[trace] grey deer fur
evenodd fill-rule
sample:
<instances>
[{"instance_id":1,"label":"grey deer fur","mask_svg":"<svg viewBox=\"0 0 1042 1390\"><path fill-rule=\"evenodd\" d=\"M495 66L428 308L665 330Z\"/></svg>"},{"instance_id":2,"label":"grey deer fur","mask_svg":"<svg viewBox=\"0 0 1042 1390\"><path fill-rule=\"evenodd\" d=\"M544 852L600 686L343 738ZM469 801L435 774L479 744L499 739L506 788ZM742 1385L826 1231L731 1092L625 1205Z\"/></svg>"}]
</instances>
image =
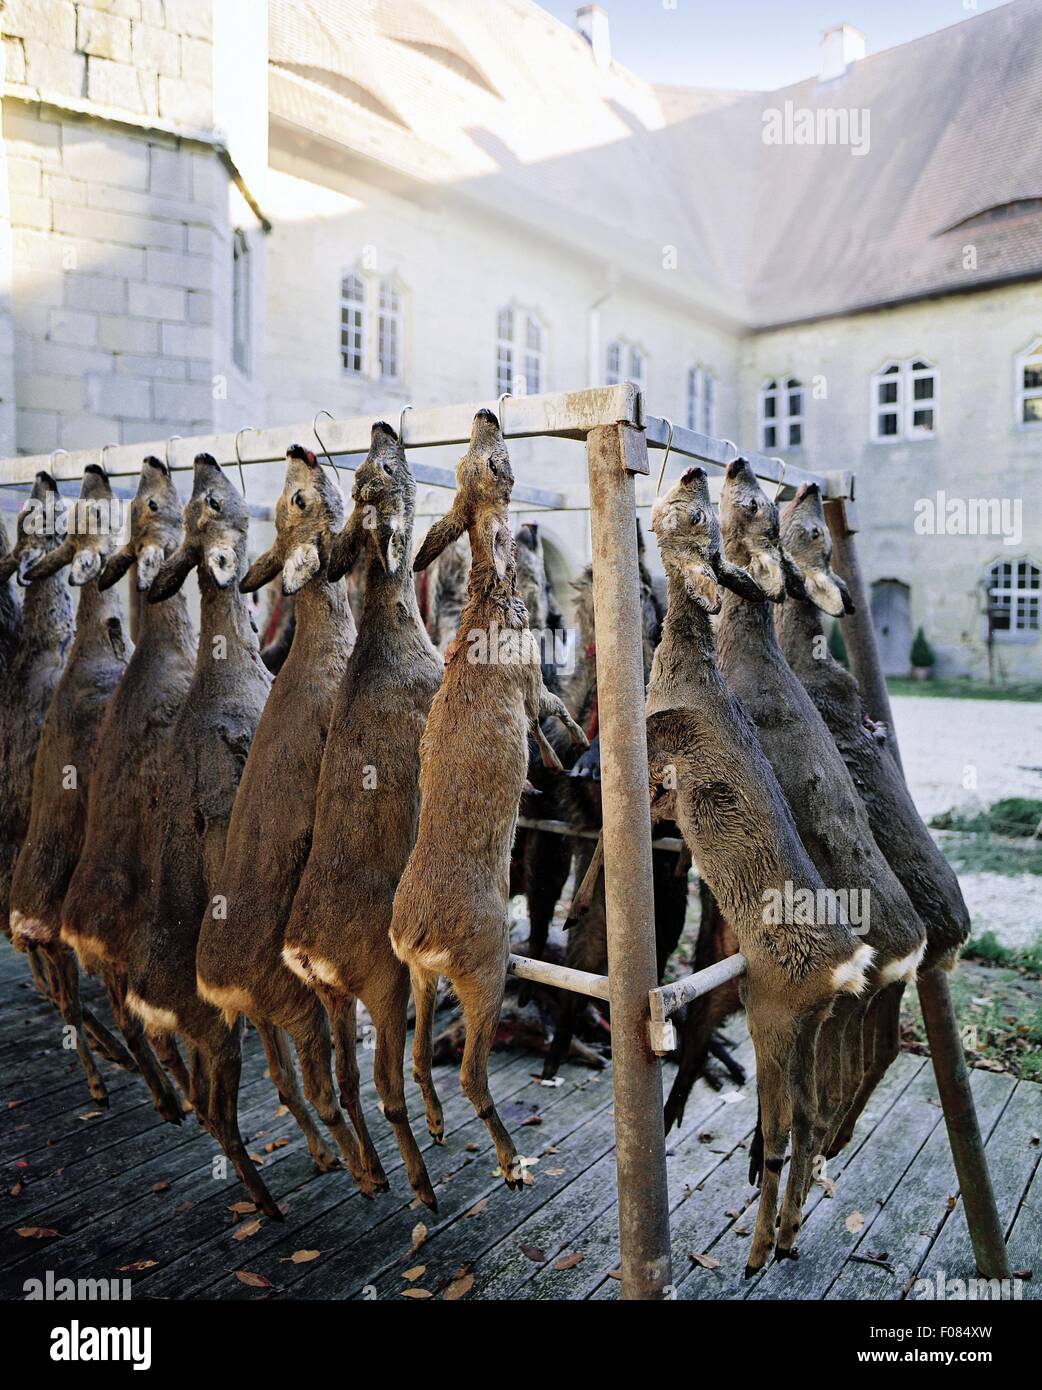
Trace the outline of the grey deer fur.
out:
<instances>
[{"instance_id":1,"label":"grey deer fur","mask_svg":"<svg viewBox=\"0 0 1042 1390\"><path fill-rule=\"evenodd\" d=\"M241 1012L259 1029L278 1094L297 1122L320 1169L335 1167L337 1160L324 1145L306 1102L312 1102L360 1189L369 1197L379 1188L338 1105L331 1079L332 1044L323 1004L283 963L284 930L310 849L319 776L334 700L357 635L344 584L332 581L327 570L333 537L344 523L344 503L338 484L319 467L314 454L295 444L287 452L284 486L275 508L276 537L271 547L253 563L238 587L250 593L281 575L284 592L294 595L295 628L293 640L256 727L229 822L223 866L219 878L222 912L208 905L200 925L195 961L199 996L223 1012L229 1026ZM304 1095L298 1085L290 1036L302 1067Z\"/></svg>"},{"instance_id":2,"label":"grey deer fur","mask_svg":"<svg viewBox=\"0 0 1042 1390\"><path fill-rule=\"evenodd\" d=\"M829 653L822 624L822 611L838 619L852 608L845 584L831 568L832 545L817 484L803 485L781 514L781 538L804 574L809 601L788 603L776 611L776 626L784 654L828 726L863 801L874 838L905 889L926 929L927 947L920 969L951 968L970 930L970 918L955 873L920 818L901 771L886 745L886 731L868 718L855 678Z\"/></svg>"},{"instance_id":3,"label":"grey deer fur","mask_svg":"<svg viewBox=\"0 0 1042 1390\"><path fill-rule=\"evenodd\" d=\"M111 511L113 496L107 477L99 467L88 464L83 476L79 502L62 541L23 571L28 584L49 583L68 566L68 584L80 588L73 642L46 714L36 751L29 825L14 868L10 892L10 926L16 947L38 951L45 961L58 1008L73 1034L92 1098L107 1105L107 1091L90 1049L75 957L60 940L62 904L84 840L88 791L93 771L99 729L108 702L125 669L129 653L120 600L113 592L102 593L95 583L115 545ZM115 1058L133 1065L121 1046Z\"/></svg>"},{"instance_id":4,"label":"grey deer fur","mask_svg":"<svg viewBox=\"0 0 1042 1390\"><path fill-rule=\"evenodd\" d=\"M662 639L654 657L646 707L654 818L675 819L697 867L730 921L748 963L744 992L754 1050L765 1153L763 1179L747 1273L763 1268L774 1242L779 1183L790 1129L792 1153L778 1236L778 1256L792 1254L810 1169L816 1106L815 1054L818 1032L838 995L860 993L873 950L859 941L845 920L777 922L767 910L768 894L783 893L787 882L796 890L825 891L822 880L800 840L790 812L749 718L717 670L710 616L718 610L725 587L754 602L763 595L746 571L722 558L719 527L711 506L705 470L690 469L653 508L652 524L668 579L668 604Z\"/></svg>"},{"instance_id":5,"label":"grey deer fur","mask_svg":"<svg viewBox=\"0 0 1042 1390\"><path fill-rule=\"evenodd\" d=\"M356 999L362 999L375 1027L374 1080L386 1120L392 1125L410 1183L422 1201L436 1210L436 1198L406 1112L403 1066L410 973L390 948L392 899L416 838L419 809L419 742L445 667L420 621L411 568L415 485L403 448L389 424L374 424L369 455L355 473L353 515L334 541L329 574L338 578L360 565L366 570L359 634L334 703L319 782L312 846L285 932L284 960L324 1003L337 1038L342 1102L351 1116L378 1186L386 1183L361 1110L355 1054ZM427 1058L421 1058L417 1071L432 1135L441 1137L441 1111Z\"/></svg>"},{"instance_id":6,"label":"grey deer fur","mask_svg":"<svg viewBox=\"0 0 1042 1390\"><path fill-rule=\"evenodd\" d=\"M390 939L396 954L409 967L416 1010L414 1057L419 1075L427 1071L438 977L447 975L464 1011L467 1030L460 1085L493 1138L503 1178L514 1189L524 1181L514 1145L496 1110L488 1087L487 1062L502 1004L509 939L508 917L510 850L528 763L528 737L531 733L547 766L561 766L539 725L540 717L558 716L580 745L587 741L561 700L543 687L537 643L528 629L525 608L516 595L516 567L506 513L514 479L497 416L483 409L474 417L469 448L456 467L457 494L451 511L431 527L413 566L422 569L465 530L469 533L472 557L468 602L420 743L420 814L417 838L394 897Z\"/></svg>"},{"instance_id":7,"label":"grey deer fur","mask_svg":"<svg viewBox=\"0 0 1042 1390\"><path fill-rule=\"evenodd\" d=\"M248 516L245 504L210 454L195 457L192 493L184 509L184 539L165 562L148 591L148 603L166 602L177 593L193 568L199 572L201 631L191 683L169 736L151 871L154 898L147 919L133 941L128 970L127 1003L160 1047L169 1035L181 1034L189 1051L189 1099L198 1116L224 1150L254 1202L271 1218L282 1216L248 1154L238 1129L237 1100L241 1061L240 1028L229 1026L222 1012L200 998L196 989L196 946L201 918L220 892L226 834L237 787L272 679L260 660L258 639L237 584L245 571Z\"/></svg>"},{"instance_id":8,"label":"grey deer fur","mask_svg":"<svg viewBox=\"0 0 1042 1390\"><path fill-rule=\"evenodd\" d=\"M875 952L864 994L839 1005L821 1034L818 1070L823 1080L815 1138L815 1155L833 1156L849 1140L855 1121L899 1049L899 1005L905 982L914 981L925 946L925 931L905 891L874 841L864 806L823 719L780 652L769 606L749 603L731 592L724 599L716 635L721 673L756 725L760 742L787 800L802 841L828 889L858 893L865 918L858 931ZM748 568L774 603L782 603L788 591L800 600L807 593L797 567L780 542L777 508L766 497L745 460L737 459L728 465L720 502L720 518L727 560Z\"/></svg>"},{"instance_id":9,"label":"grey deer fur","mask_svg":"<svg viewBox=\"0 0 1042 1390\"><path fill-rule=\"evenodd\" d=\"M3 687L17 648L21 622L21 602L15 586L13 575L16 564L8 565L11 554L11 546L6 526L0 516L0 688Z\"/></svg>"},{"instance_id":10,"label":"grey deer fur","mask_svg":"<svg viewBox=\"0 0 1042 1390\"><path fill-rule=\"evenodd\" d=\"M150 869L154 855L157 809L167 793L164 779L168 737L191 683L196 641L183 592L158 606L142 601L167 557L175 551L181 538L181 502L165 464L151 456L145 457L131 510L128 542L109 558L97 581L99 591L109 589L131 570L134 601L139 605L138 640L100 726L96 757L87 798L86 826L82 852L66 892L61 915L61 939L76 952L82 966L103 979L114 1016L163 1119L181 1124L180 1101L145 1037L141 1020L126 1007L127 969L134 938L143 928L151 903ZM162 1039L162 1057L184 1086L185 1071L171 1039Z\"/></svg>"}]
</instances>

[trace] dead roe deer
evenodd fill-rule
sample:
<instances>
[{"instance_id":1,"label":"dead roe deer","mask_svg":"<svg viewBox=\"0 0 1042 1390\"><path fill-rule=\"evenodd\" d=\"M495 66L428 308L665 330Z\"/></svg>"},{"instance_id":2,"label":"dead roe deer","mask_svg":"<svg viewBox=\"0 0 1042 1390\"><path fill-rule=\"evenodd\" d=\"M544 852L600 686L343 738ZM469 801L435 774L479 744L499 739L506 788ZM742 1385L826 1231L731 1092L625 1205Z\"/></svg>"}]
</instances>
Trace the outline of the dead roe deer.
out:
<instances>
[{"instance_id":1,"label":"dead roe deer","mask_svg":"<svg viewBox=\"0 0 1042 1390\"><path fill-rule=\"evenodd\" d=\"M774 1241L779 1181L791 1129L792 1151L778 1239L778 1257L790 1254L799 1226L805 1186L810 1170L816 1105L815 1054L818 1033L838 994L859 994L873 955L842 917L822 921L780 920L768 908L787 888L821 895L826 888L799 838L788 807L750 719L717 670L710 616L718 611L724 589L741 595L750 605L763 596L746 571L722 558L719 527L711 506L705 470L694 467L653 507L653 527L667 575L669 600L662 639L654 659L646 704L654 816L668 815L677 822L697 866L729 920L748 963L743 989L754 1048L765 1155L763 1180L747 1274L764 1267Z\"/></svg>"},{"instance_id":2,"label":"dead roe deer","mask_svg":"<svg viewBox=\"0 0 1042 1390\"><path fill-rule=\"evenodd\" d=\"M467 1031L460 1084L493 1138L504 1180L514 1189L522 1185L522 1172L513 1143L496 1110L488 1087L487 1061L499 1017L509 949L508 909L510 850L527 768L530 731L549 764L560 764L539 727L539 718L554 714L563 721L579 744L587 741L561 701L542 686L537 643L528 629L525 608L516 595L516 570L506 512L514 479L497 416L485 409L475 415L468 450L456 467L457 494L451 511L431 527L413 566L421 570L466 529L470 536L472 561L467 605L420 743L420 814L417 838L395 895L391 927L392 947L409 968L416 1007L414 1058L419 1076L428 1072L438 975L447 975L464 1011Z\"/></svg>"},{"instance_id":3,"label":"dead roe deer","mask_svg":"<svg viewBox=\"0 0 1042 1390\"><path fill-rule=\"evenodd\" d=\"M403 448L389 424L373 425L370 452L355 474L353 515L334 543L329 574L338 578L360 563L365 569L365 594L358 636L333 708L319 782L311 852L294 901L285 936L284 959L324 1002L337 1037L341 1095L375 1171L383 1174L362 1119L355 1048L355 999L362 999L375 1027L374 1079L386 1119L392 1125L410 1183L423 1202L436 1210L436 1198L407 1116L403 1069L409 989L409 971L393 952L389 935L393 897L416 838L419 809L419 742L445 666L420 621L412 575L412 535L416 488ZM415 1076L423 1093L430 1132L441 1138L441 1110L428 1065Z\"/></svg>"}]
</instances>

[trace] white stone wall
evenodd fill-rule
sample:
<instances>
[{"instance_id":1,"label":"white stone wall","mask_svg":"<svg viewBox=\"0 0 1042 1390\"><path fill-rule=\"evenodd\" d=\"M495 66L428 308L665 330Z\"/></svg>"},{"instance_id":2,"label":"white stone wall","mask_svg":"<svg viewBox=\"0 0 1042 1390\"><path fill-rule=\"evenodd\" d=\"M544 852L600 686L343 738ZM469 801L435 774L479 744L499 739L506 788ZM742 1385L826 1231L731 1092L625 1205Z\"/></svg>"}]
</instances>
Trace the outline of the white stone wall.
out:
<instances>
[{"instance_id":1,"label":"white stone wall","mask_svg":"<svg viewBox=\"0 0 1042 1390\"><path fill-rule=\"evenodd\" d=\"M1015 420L1014 359L1042 330L1042 286L1036 282L760 334L743 343L741 374L741 438L755 440L757 391L764 379L792 374L807 385L803 450L783 455L814 470L849 469L855 472L862 529L857 540L867 580L897 579L910 586L913 629L921 624L935 649L941 673L987 676L987 660L979 584L986 567L995 560L1028 557L1042 567L1042 430L1021 428ZM936 438L911 442L875 443L870 440L870 379L885 360L922 357L937 367L939 395ZM917 535L914 529L916 500L934 497L940 489L950 498L996 498L1021 502L1023 536L1019 543L1008 547L1000 536ZM1042 677L1042 636L1024 642L999 640L996 647L999 669L1011 678ZM817 374L824 377L828 398L814 400L809 385Z\"/></svg>"}]
</instances>

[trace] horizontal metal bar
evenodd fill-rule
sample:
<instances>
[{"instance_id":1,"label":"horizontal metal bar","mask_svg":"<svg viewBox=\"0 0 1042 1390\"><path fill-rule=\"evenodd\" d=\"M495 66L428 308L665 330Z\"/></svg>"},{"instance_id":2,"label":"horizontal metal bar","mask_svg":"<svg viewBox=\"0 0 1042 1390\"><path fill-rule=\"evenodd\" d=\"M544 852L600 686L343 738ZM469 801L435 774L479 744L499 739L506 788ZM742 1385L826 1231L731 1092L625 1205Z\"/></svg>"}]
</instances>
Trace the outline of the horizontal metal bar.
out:
<instances>
[{"instance_id":1,"label":"horizontal metal bar","mask_svg":"<svg viewBox=\"0 0 1042 1390\"><path fill-rule=\"evenodd\" d=\"M521 956L511 953L508 957L507 972L519 978L607 1001L609 997L608 977Z\"/></svg>"},{"instance_id":2,"label":"horizontal metal bar","mask_svg":"<svg viewBox=\"0 0 1042 1390\"><path fill-rule=\"evenodd\" d=\"M518 817L517 826L564 836L597 840L600 836L600 831L591 829L578 829L561 820ZM676 837L663 837L652 841L652 847L665 851L678 852L683 848L683 841Z\"/></svg>"},{"instance_id":3,"label":"horizontal metal bar","mask_svg":"<svg viewBox=\"0 0 1042 1390\"><path fill-rule=\"evenodd\" d=\"M827 493L828 477L787 463L781 459L741 450L730 441L702 434L679 425L673 425L671 443L669 422L663 418L649 415L645 421L648 448L664 449L670 443L670 453L723 467L736 457L745 457L760 480L776 483L783 482L786 488L795 489L803 483L817 483Z\"/></svg>"},{"instance_id":4,"label":"horizontal metal bar","mask_svg":"<svg viewBox=\"0 0 1042 1390\"><path fill-rule=\"evenodd\" d=\"M388 411L392 425L402 428L403 442L411 449L463 444L469 440L474 413L482 407L497 407L506 439L542 436L584 439L591 429L624 421L640 424L643 410L639 389L628 384L577 391L418 409ZM0 485L29 481L43 468L61 480L79 480L86 465L102 461L110 477L138 475L143 455L150 453L166 459L174 470L189 468L196 453L208 452L224 467L281 461L291 443L319 447L313 421L293 425L156 441L63 453L23 456L0 461ZM333 457L365 456L369 448L372 424L378 413L345 420L323 419L320 430L325 450ZM517 484L511 500L546 507L564 505L563 493ZM418 481L438 486L455 487L452 470L416 465L413 469Z\"/></svg>"},{"instance_id":5,"label":"horizontal metal bar","mask_svg":"<svg viewBox=\"0 0 1042 1390\"><path fill-rule=\"evenodd\" d=\"M649 994L651 1020L656 1023L666 1022L682 1005L708 993L731 980L742 976L746 970L746 957L738 953L670 984L651 990Z\"/></svg>"}]
</instances>

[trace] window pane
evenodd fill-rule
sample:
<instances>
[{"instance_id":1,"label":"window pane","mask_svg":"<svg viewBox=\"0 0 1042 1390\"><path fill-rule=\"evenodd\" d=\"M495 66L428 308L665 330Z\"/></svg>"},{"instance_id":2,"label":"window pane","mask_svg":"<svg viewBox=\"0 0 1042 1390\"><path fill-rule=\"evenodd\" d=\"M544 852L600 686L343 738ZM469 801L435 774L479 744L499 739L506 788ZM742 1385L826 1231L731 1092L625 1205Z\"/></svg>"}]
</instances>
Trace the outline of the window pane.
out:
<instances>
[{"instance_id":1,"label":"window pane","mask_svg":"<svg viewBox=\"0 0 1042 1390\"><path fill-rule=\"evenodd\" d=\"M497 353L497 364L496 377L497 395L513 390L513 353L508 343L500 343Z\"/></svg>"},{"instance_id":2,"label":"window pane","mask_svg":"<svg viewBox=\"0 0 1042 1390\"><path fill-rule=\"evenodd\" d=\"M1035 396L1037 397L1026 398L1023 403L1023 422L1028 423L1035 423L1042 422L1042 396Z\"/></svg>"},{"instance_id":3,"label":"window pane","mask_svg":"<svg viewBox=\"0 0 1042 1390\"><path fill-rule=\"evenodd\" d=\"M788 439L789 447L800 447L802 443L802 426L797 423L789 425L788 434Z\"/></svg>"},{"instance_id":4,"label":"window pane","mask_svg":"<svg viewBox=\"0 0 1042 1390\"><path fill-rule=\"evenodd\" d=\"M898 399L898 382L894 380L879 383L877 388L878 396L878 402L880 405L891 404L896 404Z\"/></svg>"},{"instance_id":5,"label":"window pane","mask_svg":"<svg viewBox=\"0 0 1042 1390\"><path fill-rule=\"evenodd\" d=\"M712 375L704 374L703 381L703 407L702 432L708 435L713 434L713 413L715 397L715 383Z\"/></svg>"},{"instance_id":6,"label":"window pane","mask_svg":"<svg viewBox=\"0 0 1042 1390\"><path fill-rule=\"evenodd\" d=\"M529 316L527 320L526 331L526 345L529 349L537 352L541 351L542 343L542 332L540 323L535 317Z\"/></svg>"},{"instance_id":7,"label":"window pane","mask_svg":"<svg viewBox=\"0 0 1042 1390\"><path fill-rule=\"evenodd\" d=\"M878 420L878 432L880 436L887 437L892 437L897 435L898 431L898 418L895 412L884 412L879 415Z\"/></svg>"},{"instance_id":8,"label":"window pane","mask_svg":"<svg viewBox=\"0 0 1042 1390\"><path fill-rule=\"evenodd\" d=\"M923 400L932 400L934 396L934 378L930 376L915 378L913 385L913 398L918 401Z\"/></svg>"},{"instance_id":9,"label":"window pane","mask_svg":"<svg viewBox=\"0 0 1042 1390\"><path fill-rule=\"evenodd\" d=\"M932 432L934 427L934 413L932 409L922 409L913 412L913 429L929 432Z\"/></svg>"},{"instance_id":10,"label":"window pane","mask_svg":"<svg viewBox=\"0 0 1042 1390\"><path fill-rule=\"evenodd\" d=\"M527 353L525 357L525 388L527 394L538 394L541 389L541 359L537 354Z\"/></svg>"},{"instance_id":11,"label":"window pane","mask_svg":"<svg viewBox=\"0 0 1042 1390\"><path fill-rule=\"evenodd\" d=\"M777 447L777 432L775 426L769 425L764 428L764 448L773 448Z\"/></svg>"},{"instance_id":12,"label":"window pane","mask_svg":"<svg viewBox=\"0 0 1042 1390\"><path fill-rule=\"evenodd\" d=\"M1037 590L1040 586L1040 572L1038 568L1029 562L1024 561L1018 565L1018 584L1022 587Z\"/></svg>"},{"instance_id":13,"label":"window pane","mask_svg":"<svg viewBox=\"0 0 1042 1390\"><path fill-rule=\"evenodd\" d=\"M644 369L644 360L642 354L636 349L631 349L629 359L629 376L632 381L639 384L643 381Z\"/></svg>"},{"instance_id":14,"label":"window pane","mask_svg":"<svg viewBox=\"0 0 1042 1390\"><path fill-rule=\"evenodd\" d=\"M764 397L763 408L763 414L766 419L774 419L776 416L777 404L776 395L769 394Z\"/></svg>"},{"instance_id":15,"label":"window pane","mask_svg":"<svg viewBox=\"0 0 1042 1390\"><path fill-rule=\"evenodd\" d=\"M915 360L911 365L913 371L928 370L928 364L921 360Z\"/></svg>"},{"instance_id":16,"label":"window pane","mask_svg":"<svg viewBox=\"0 0 1042 1390\"><path fill-rule=\"evenodd\" d=\"M500 310L497 317L497 336L501 339L513 339L513 313L512 309L508 307Z\"/></svg>"},{"instance_id":17,"label":"window pane","mask_svg":"<svg viewBox=\"0 0 1042 1390\"><path fill-rule=\"evenodd\" d=\"M1023 370L1023 388L1027 390L1042 388L1042 358L1033 358L1026 363Z\"/></svg>"},{"instance_id":18,"label":"window pane","mask_svg":"<svg viewBox=\"0 0 1042 1390\"><path fill-rule=\"evenodd\" d=\"M790 416L798 416L802 415L802 394L799 392L790 392L788 399L788 412Z\"/></svg>"},{"instance_id":19,"label":"window pane","mask_svg":"<svg viewBox=\"0 0 1042 1390\"><path fill-rule=\"evenodd\" d=\"M620 382L622 367L622 345L616 341L609 344L607 351L607 374L608 384L616 384Z\"/></svg>"}]
</instances>

